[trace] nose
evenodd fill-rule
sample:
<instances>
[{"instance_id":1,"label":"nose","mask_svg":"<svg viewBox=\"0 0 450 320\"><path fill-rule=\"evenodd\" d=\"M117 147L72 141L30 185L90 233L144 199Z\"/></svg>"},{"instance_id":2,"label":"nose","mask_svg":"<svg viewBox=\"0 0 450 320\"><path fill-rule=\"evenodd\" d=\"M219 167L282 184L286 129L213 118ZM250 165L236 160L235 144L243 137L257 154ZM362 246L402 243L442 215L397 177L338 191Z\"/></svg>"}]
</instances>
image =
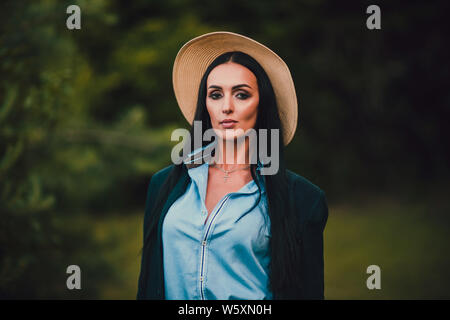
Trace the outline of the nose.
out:
<instances>
[{"instance_id":1,"label":"nose","mask_svg":"<svg viewBox=\"0 0 450 320\"><path fill-rule=\"evenodd\" d=\"M229 114L233 112L234 108L232 100L231 94L229 95L225 95L224 102L222 106L222 112L225 114Z\"/></svg>"}]
</instances>

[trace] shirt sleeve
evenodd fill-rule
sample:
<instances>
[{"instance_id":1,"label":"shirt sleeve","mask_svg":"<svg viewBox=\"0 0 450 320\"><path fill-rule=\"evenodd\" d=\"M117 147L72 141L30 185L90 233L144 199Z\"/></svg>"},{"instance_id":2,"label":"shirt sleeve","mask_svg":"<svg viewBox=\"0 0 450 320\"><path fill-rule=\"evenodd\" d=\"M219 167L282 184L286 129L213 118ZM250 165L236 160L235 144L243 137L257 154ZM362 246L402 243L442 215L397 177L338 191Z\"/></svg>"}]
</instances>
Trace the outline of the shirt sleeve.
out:
<instances>
[{"instance_id":1,"label":"shirt sleeve","mask_svg":"<svg viewBox=\"0 0 450 320\"><path fill-rule=\"evenodd\" d=\"M324 299L324 261L323 238L323 233L328 217L328 206L325 194L321 189L318 199L313 207L305 226L302 238L302 260L301 260L303 295L303 299L311 299L320 300Z\"/></svg>"}]
</instances>

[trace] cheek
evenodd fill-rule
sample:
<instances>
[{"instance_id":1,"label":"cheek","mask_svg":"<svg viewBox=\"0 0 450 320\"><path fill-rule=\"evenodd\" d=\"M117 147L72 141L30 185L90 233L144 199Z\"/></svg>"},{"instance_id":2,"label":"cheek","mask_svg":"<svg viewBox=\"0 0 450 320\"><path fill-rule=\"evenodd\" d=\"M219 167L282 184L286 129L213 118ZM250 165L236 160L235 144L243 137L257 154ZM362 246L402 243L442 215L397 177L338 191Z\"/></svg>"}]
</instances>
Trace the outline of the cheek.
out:
<instances>
[{"instance_id":1,"label":"cheek","mask_svg":"<svg viewBox=\"0 0 450 320\"><path fill-rule=\"evenodd\" d=\"M243 111L242 116L244 121L246 121L249 126L254 126L254 125L256 122L258 111L259 99L258 101L257 99L248 104Z\"/></svg>"},{"instance_id":2,"label":"cheek","mask_svg":"<svg viewBox=\"0 0 450 320\"><path fill-rule=\"evenodd\" d=\"M216 121L217 117L217 112L218 108L214 106L214 103L207 102L206 104L207 110L211 120L212 124L214 125Z\"/></svg>"}]
</instances>

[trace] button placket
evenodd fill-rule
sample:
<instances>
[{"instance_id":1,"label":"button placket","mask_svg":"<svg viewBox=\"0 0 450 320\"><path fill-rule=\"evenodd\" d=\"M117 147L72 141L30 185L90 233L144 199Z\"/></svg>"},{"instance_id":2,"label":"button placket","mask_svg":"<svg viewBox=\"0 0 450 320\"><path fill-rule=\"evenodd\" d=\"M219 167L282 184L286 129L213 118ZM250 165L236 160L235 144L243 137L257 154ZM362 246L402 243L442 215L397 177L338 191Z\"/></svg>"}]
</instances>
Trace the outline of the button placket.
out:
<instances>
[{"instance_id":1,"label":"button placket","mask_svg":"<svg viewBox=\"0 0 450 320\"><path fill-rule=\"evenodd\" d=\"M204 231L203 239L201 243L201 260L199 280L200 286L201 300L205 300L204 290L205 286L205 281L207 265L208 261L207 254L207 250L208 238L210 234L211 229L217 216L230 196L231 195L226 195L222 200L220 204L217 209L212 212L211 213L210 221L205 224L206 229Z\"/></svg>"}]
</instances>

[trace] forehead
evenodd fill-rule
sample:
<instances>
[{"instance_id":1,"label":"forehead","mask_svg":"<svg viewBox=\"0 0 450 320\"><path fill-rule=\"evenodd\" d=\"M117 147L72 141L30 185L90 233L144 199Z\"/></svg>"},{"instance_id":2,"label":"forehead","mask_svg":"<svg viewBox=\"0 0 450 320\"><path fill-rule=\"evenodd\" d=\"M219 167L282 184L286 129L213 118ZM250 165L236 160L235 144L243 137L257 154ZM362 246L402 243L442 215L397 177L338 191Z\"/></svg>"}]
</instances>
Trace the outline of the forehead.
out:
<instances>
[{"instance_id":1,"label":"forehead","mask_svg":"<svg viewBox=\"0 0 450 320\"><path fill-rule=\"evenodd\" d=\"M231 62L219 65L212 70L208 76L207 81L207 86L212 85L225 86L233 86L239 84L248 84L253 88L257 85L257 80L254 74L250 70L243 66L236 63Z\"/></svg>"}]
</instances>

